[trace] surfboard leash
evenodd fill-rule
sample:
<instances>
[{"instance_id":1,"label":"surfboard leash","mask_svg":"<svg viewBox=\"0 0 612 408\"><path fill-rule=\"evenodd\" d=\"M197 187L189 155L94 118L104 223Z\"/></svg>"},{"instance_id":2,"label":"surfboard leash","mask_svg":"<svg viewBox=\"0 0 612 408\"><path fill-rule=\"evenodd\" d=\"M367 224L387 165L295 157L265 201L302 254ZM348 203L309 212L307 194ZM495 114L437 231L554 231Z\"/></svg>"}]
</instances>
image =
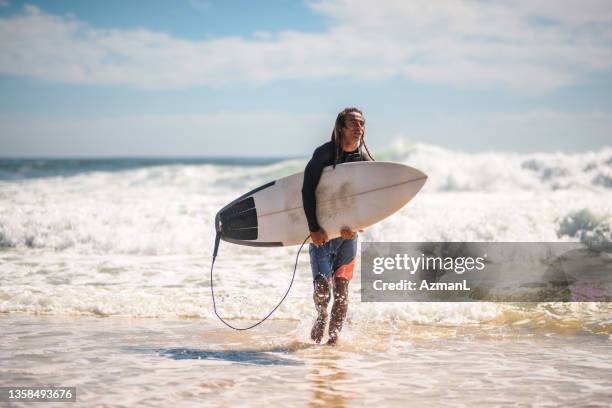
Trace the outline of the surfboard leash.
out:
<instances>
[{"instance_id":1,"label":"surfboard leash","mask_svg":"<svg viewBox=\"0 0 612 408\"><path fill-rule=\"evenodd\" d=\"M307 236L301 245L297 253L292 277L287 291L279 302L263 319L250 326L242 328L236 327L227 322L218 314L216 306L213 281L213 273L214 265L217 255L221 238L220 232L217 232L215 239L215 243L210 273L210 285L214 312L221 322L230 328L239 331L243 331L251 329L261 324L271 316L283 302L289 293L295 278L299 256L304 245L310 237L310 235Z\"/></svg>"}]
</instances>

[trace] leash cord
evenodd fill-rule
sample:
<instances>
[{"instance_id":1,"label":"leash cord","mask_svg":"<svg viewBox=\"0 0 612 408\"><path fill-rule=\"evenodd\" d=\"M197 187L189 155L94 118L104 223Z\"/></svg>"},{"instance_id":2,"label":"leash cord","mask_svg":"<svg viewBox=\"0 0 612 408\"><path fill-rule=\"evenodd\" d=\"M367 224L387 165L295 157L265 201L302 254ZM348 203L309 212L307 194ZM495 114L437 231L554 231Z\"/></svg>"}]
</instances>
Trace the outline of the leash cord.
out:
<instances>
[{"instance_id":1,"label":"leash cord","mask_svg":"<svg viewBox=\"0 0 612 408\"><path fill-rule=\"evenodd\" d=\"M303 247L308 239L310 238L310 235L306 237L304 241L301 245L297 253L292 278L287 291L279 302L263 319L252 325L244 328L236 327L226 321L218 314L216 306L213 281L213 271L221 236L218 232L215 239L215 247L213 252L213 256L210 273L210 283L213 305L215 315L219 318L220 321L230 328L235 330L242 331L251 329L259 325L269 318L283 302L289 293L295 278L299 256Z\"/></svg>"}]
</instances>

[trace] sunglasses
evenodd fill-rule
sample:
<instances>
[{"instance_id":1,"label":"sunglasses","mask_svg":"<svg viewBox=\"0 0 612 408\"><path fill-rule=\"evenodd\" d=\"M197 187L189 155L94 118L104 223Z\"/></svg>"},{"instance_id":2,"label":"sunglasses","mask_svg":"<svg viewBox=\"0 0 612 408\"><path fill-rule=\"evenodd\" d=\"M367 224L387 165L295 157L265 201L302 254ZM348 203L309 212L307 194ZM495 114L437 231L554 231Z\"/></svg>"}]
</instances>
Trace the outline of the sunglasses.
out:
<instances>
[{"instance_id":1,"label":"sunglasses","mask_svg":"<svg viewBox=\"0 0 612 408\"><path fill-rule=\"evenodd\" d=\"M365 120L356 119L350 118L352 119L347 119L345 122L346 127L356 128L359 127L365 127Z\"/></svg>"}]
</instances>

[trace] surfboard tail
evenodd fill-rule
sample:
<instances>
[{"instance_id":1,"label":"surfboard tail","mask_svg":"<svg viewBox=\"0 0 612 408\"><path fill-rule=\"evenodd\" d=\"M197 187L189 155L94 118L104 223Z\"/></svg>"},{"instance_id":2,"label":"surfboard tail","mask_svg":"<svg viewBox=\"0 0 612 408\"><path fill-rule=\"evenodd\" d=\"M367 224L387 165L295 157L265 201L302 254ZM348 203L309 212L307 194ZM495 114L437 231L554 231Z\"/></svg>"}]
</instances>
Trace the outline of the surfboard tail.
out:
<instances>
[{"instance_id":1,"label":"surfboard tail","mask_svg":"<svg viewBox=\"0 0 612 408\"><path fill-rule=\"evenodd\" d=\"M258 231L257 212L253 196L236 202L231 203L219 212L215 218L215 226L217 233L220 233L222 238L228 238L236 240L256 240L258 236Z\"/></svg>"}]
</instances>

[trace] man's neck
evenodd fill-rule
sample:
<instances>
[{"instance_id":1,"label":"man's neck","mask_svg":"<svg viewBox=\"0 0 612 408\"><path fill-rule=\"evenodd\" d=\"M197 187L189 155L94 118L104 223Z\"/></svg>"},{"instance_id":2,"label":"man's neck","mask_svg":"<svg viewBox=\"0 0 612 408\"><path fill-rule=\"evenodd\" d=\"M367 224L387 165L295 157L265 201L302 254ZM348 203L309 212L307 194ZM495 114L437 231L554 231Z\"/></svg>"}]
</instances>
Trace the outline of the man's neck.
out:
<instances>
[{"instance_id":1,"label":"man's neck","mask_svg":"<svg viewBox=\"0 0 612 408\"><path fill-rule=\"evenodd\" d=\"M345 145L344 144L342 148L344 152L350 153L356 150L358 150L357 149L359 145L357 144L353 145L351 145L349 146Z\"/></svg>"}]
</instances>

